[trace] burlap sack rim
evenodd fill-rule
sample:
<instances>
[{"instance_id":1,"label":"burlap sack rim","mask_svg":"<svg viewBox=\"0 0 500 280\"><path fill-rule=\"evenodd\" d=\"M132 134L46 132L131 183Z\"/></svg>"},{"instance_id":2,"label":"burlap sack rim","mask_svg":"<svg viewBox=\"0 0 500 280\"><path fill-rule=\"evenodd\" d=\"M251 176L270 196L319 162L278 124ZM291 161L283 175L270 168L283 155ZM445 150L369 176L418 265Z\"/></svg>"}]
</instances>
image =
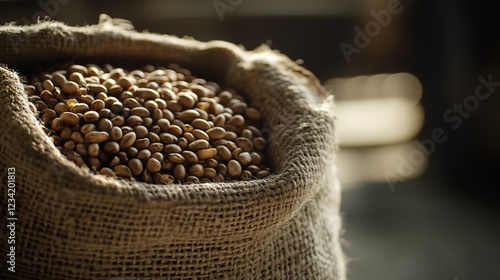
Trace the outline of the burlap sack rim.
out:
<instances>
[{"instance_id":1,"label":"burlap sack rim","mask_svg":"<svg viewBox=\"0 0 500 280\"><path fill-rule=\"evenodd\" d=\"M315 178L305 174L307 178L296 179L305 175L296 172L289 166L283 170L277 170L267 178L250 181L180 185L163 185L160 192L157 185L137 182L119 181L94 174L79 168L64 158L46 136L39 125L33 127L31 124L19 123L20 128L27 130L32 142L43 147L41 151L33 146L27 147L13 144L12 148L18 148L35 153L37 157L45 157L48 163L54 164L67 172L61 177L63 181L65 176L79 176L85 185L92 184L89 188L81 189L77 186L68 190L98 193L106 193L114 195L130 196L140 200L149 200L153 199L183 201L197 203L201 201L212 204L222 200L227 201L227 196L235 196L246 193L252 193L255 199L258 192L263 198L286 193L308 192L307 190L297 188L296 182L304 180L308 183L299 185L314 185ZM99 24L82 28L68 26L61 22L49 21L43 21L30 26L20 26L9 24L0 28L0 33L8 31L26 35L25 31L46 30L56 33L86 32L91 36L95 31L119 35L115 30L120 29L120 33L130 33L136 38L153 41L166 37L186 43L196 51L200 51L200 45L206 52L223 50L224 55L231 55L238 65L245 64L251 65L255 61L259 62L259 56L272 57L276 62L275 67L279 71L285 68L315 90L314 95L318 96L318 100L311 101L311 105L315 105L319 102L325 102L330 110L332 104L325 89L320 84L313 74L290 60L286 56L265 46L261 46L251 52L227 42L219 41L200 42L190 38L180 38L168 35L148 33L141 33L115 25L109 20L101 21ZM1 76L10 78L2 80L2 95L7 94L12 96L24 92L22 85L14 71L4 67L0 67ZM28 106L27 96L20 100L13 100L9 107L12 113L19 116L34 118ZM7 89L3 83L15 80L15 89ZM274 186L274 189L263 189L259 187L263 184ZM10 58L0 55L0 63L4 63ZM326 117L332 116L330 111L321 113ZM275 184L267 184L271 181ZM23 118L13 118L17 120Z\"/></svg>"}]
</instances>

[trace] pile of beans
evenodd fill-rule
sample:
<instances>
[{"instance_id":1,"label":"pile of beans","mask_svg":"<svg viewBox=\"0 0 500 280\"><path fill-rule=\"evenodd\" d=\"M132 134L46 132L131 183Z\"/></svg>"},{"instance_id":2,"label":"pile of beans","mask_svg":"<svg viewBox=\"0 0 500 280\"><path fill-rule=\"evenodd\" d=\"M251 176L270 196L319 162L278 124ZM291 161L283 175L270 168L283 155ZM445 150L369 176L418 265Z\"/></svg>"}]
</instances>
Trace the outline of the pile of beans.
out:
<instances>
[{"instance_id":1,"label":"pile of beans","mask_svg":"<svg viewBox=\"0 0 500 280\"><path fill-rule=\"evenodd\" d=\"M235 181L263 178L271 173L265 162L264 154L267 144L261 133L261 113L247 104L242 96L230 89L222 89L218 84L193 76L190 71L173 64L163 67L145 66L141 69L129 71L122 68L114 68L108 64L101 66L90 64L85 65L71 64L59 70L42 72L30 78L25 87L32 109L37 115L44 130L61 153L78 166L106 176L158 184Z\"/></svg>"}]
</instances>

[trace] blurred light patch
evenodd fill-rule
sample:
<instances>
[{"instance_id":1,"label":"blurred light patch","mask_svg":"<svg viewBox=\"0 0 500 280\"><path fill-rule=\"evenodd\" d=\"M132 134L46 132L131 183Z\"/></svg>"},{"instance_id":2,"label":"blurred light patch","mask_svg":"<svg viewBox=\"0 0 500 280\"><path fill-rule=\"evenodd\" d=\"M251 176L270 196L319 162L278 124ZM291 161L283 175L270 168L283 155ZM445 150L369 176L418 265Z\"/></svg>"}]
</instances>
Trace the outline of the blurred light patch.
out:
<instances>
[{"instance_id":1,"label":"blurred light patch","mask_svg":"<svg viewBox=\"0 0 500 280\"><path fill-rule=\"evenodd\" d=\"M424 117L423 107L419 104L422 94L422 87L419 81L415 76L408 73L398 73L396 74L381 74L370 76L360 76L349 78L336 78L328 81L327 86L336 96L337 133L341 147L351 147L396 144L413 139L423 127Z\"/></svg>"},{"instance_id":2,"label":"blurred light patch","mask_svg":"<svg viewBox=\"0 0 500 280\"><path fill-rule=\"evenodd\" d=\"M422 128L424 115L422 107L413 105L409 100L398 98L385 98L381 99L367 99L338 101L336 106L337 122L336 131L339 138L340 147L351 147L381 145L396 144L410 140L416 136Z\"/></svg>"},{"instance_id":3,"label":"blurred light patch","mask_svg":"<svg viewBox=\"0 0 500 280\"><path fill-rule=\"evenodd\" d=\"M404 174L400 174L402 167L406 168L410 154L420 148L413 142L400 143L400 144L381 146L376 146L361 148L342 148L337 156L337 163L339 178L344 188L352 187L364 182L385 182L387 178L385 174L389 173L398 175L395 179L400 180L415 178L421 175L425 170L428 164L428 158L425 158L424 161L418 164L411 164L411 171Z\"/></svg>"},{"instance_id":4,"label":"blurred light patch","mask_svg":"<svg viewBox=\"0 0 500 280\"><path fill-rule=\"evenodd\" d=\"M382 74L341 78L335 78L327 81L326 86L335 95L336 103L337 126L336 131L341 149L338 156L339 176L344 186L354 185L361 182L380 182L386 179L384 175L388 172L397 174L403 162L417 148L412 140L418 135L424 124L424 112L420 100L422 96L422 87L418 78L409 73L398 73L394 74ZM425 169L427 165L427 157L422 163L415 167L411 174L405 174L405 178L413 178L419 176Z\"/></svg>"}]
</instances>

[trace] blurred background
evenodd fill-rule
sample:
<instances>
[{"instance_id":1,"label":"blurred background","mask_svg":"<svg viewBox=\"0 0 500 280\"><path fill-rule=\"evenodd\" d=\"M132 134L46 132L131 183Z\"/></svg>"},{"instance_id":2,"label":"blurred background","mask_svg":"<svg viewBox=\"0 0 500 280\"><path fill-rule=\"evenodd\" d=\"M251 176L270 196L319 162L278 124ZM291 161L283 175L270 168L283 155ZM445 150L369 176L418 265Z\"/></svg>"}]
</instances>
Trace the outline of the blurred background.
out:
<instances>
[{"instance_id":1,"label":"blurred background","mask_svg":"<svg viewBox=\"0 0 500 280\"><path fill-rule=\"evenodd\" d=\"M338 161L340 179L343 183L344 251L351 258L348 279L394 280L431 279L500 279L500 206L500 82L500 49L500 4L494 1L330 0L209 0L82 1L70 0L10 1L0 0L0 18L2 23L15 21L20 24L31 24L41 15L74 25L95 24L101 13L131 20L137 30L193 37L200 40L227 40L251 49L265 43L298 61L310 70L336 95L340 146Z\"/></svg>"}]
</instances>

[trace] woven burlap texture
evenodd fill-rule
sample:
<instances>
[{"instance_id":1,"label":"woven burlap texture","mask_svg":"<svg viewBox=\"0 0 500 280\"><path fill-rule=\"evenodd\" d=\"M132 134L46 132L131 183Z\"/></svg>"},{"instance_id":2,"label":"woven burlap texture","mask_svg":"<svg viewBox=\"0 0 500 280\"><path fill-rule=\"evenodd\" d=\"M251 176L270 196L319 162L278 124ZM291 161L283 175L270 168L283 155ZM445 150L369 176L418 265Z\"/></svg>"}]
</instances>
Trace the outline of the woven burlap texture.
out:
<instances>
[{"instance_id":1,"label":"woven burlap texture","mask_svg":"<svg viewBox=\"0 0 500 280\"><path fill-rule=\"evenodd\" d=\"M36 279L345 279L345 264L339 241L341 223L339 214L340 192L334 168L335 145L332 100L313 75L284 56L263 46L252 52L222 41L200 42L193 39L138 32L103 15L97 25L74 27L51 21L25 26L7 25L0 27L0 114L0 160L2 200L1 215L6 218L6 202L7 168L14 167L16 175L16 273L7 271L6 254L1 255L1 278ZM262 111L272 136L268 152L274 174L261 180L183 185L157 185L116 180L82 170L64 158L43 132L35 116L30 110L22 82L14 70L28 63L50 62L63 59L73 59L91 63L99 60L159 64L176 63L202 75L208 75L224 85L243 92L250 102ZM7 252L7 227L1 226L1 252Z\"/></svg>"}]
</instances>

